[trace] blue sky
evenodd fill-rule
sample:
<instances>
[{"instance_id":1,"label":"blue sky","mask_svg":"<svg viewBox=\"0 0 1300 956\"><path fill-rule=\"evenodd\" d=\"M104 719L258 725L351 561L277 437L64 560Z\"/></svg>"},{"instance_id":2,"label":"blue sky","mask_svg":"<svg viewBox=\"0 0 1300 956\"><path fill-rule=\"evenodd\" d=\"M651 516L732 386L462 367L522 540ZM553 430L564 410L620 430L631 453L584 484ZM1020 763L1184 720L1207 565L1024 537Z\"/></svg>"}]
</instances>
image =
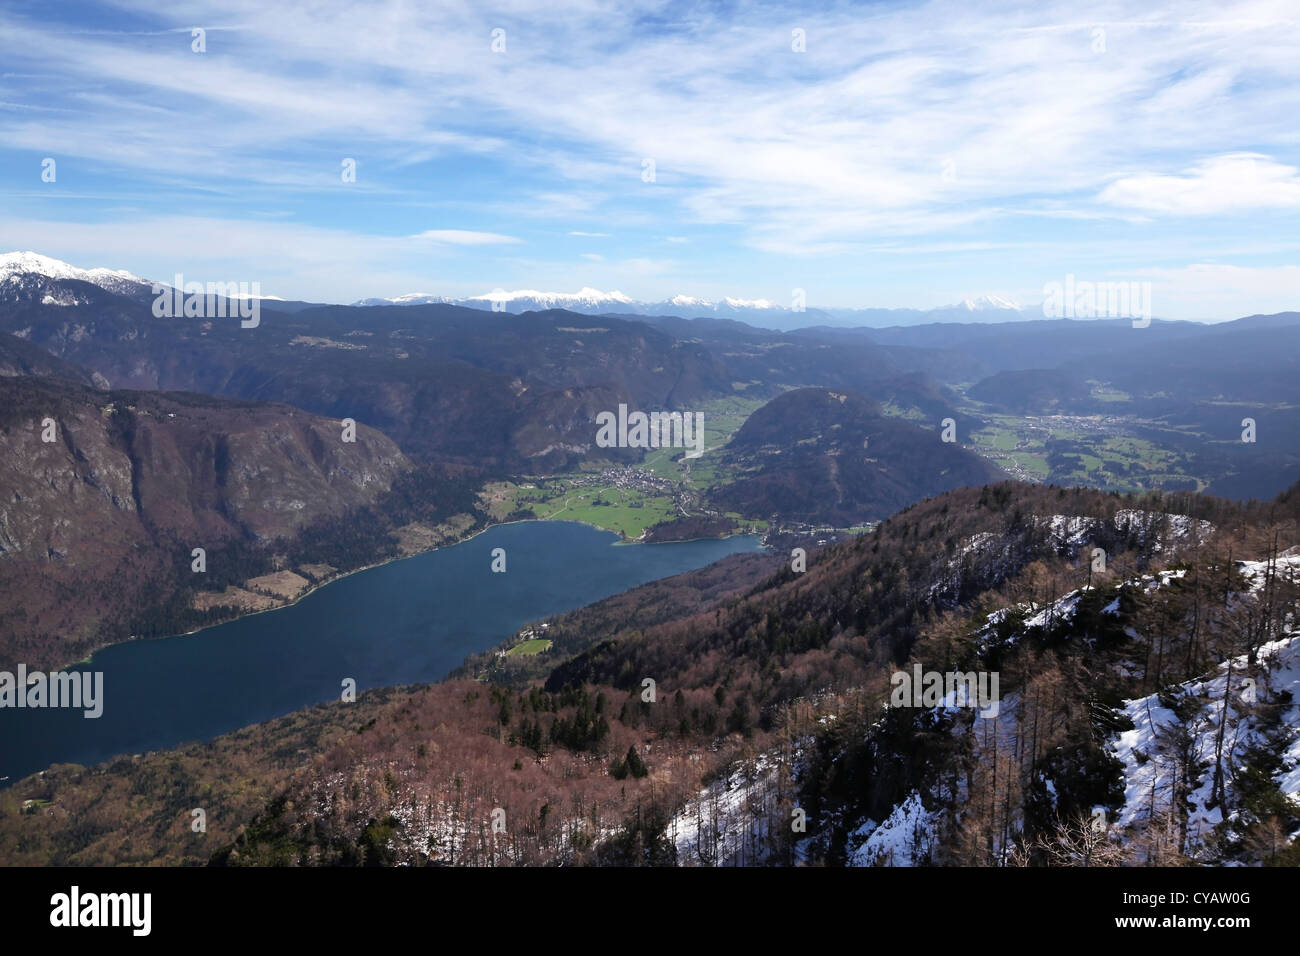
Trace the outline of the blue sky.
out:
<instances>
[{"instance_id":1,"label":"blue sky","mask_svg":"<svg viewBox=\"0 0 1300 956\"><path fill-rule=\"evenodd\" d=\"M1035 303L1049 281L1151 281L1156 315L1210 320L1300 307L1300 14L1291 2L1095 5L1084 16L1074 3L773 5L623 3L292 3L54 4L5 1L0 8L0 250L29 249L75 263L206 281L259 281L265 294L333 301L421 292L468 296L497 288L575 291L583 285L653 301L675 294L790 300L792 288L806 289L808 306L932 307L986 292ZM205 28L206 52L193 52L193 27ZM55 182L41 181L44 158L55 159ZM343 160L356 160L356 182L343 182ZM504 30L504 50L493 51L494 30Z\"/></svg>"}]
</instances>

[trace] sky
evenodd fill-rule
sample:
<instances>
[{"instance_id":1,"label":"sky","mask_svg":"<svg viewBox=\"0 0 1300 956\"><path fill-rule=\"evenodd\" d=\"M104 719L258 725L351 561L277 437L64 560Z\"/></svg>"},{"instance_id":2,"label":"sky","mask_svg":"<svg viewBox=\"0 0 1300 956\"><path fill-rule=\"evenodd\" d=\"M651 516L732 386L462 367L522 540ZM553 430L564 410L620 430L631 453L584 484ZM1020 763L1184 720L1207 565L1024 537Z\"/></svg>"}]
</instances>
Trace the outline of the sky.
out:
<instances>
[{"instance_id":1,"label":"sky","mask_svg":"<svg viewBox=\"0 0 1300 956\"><path fill-rule=\"evenodd\" d=\"M1150 281L1156 316L1213 320L1300 308L1300 8L1289 2L1058 4L939 3L767 4L545 1L500 3L210 2L83 4L0 0L0 251L31 250L83 267L122 268L150 278L259 282L264 295L338 302L419 292L465 297L500 288L572 292L586 286L654 302L676 294L788 301L802 288L807 307L935 307L986 293L1035 304L1052 281Z\"/></svg>"}]
</instances>

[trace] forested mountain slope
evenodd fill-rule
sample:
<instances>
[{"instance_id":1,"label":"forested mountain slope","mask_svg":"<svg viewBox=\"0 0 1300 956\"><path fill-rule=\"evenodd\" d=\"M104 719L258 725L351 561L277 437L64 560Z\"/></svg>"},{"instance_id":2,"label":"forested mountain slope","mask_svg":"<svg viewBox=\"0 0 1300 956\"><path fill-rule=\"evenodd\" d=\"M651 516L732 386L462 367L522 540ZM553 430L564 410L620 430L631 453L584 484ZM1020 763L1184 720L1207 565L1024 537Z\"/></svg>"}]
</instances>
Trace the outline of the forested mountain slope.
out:
<instances>
[{"instance_id":1,"label":"forested mountain slope","mask_svg":"<svg viewBox=\"0 0 1300 956\"><path fill-rule=\"evenodd\" d=\"M1266 758L1294 728L1288 638L1297 599L1285 559L1271 560L1297 533L1300 493L1250 507L1192 495L1129 497L1082 490L1003 484L951 492L898 513L869 534L812 552L801 574L784 555L739 559L605 601L551 621L559 659L519 671L490 656L470 663L467 672L491 683L455 681L351 706L356 729L299 769L279 795L213 858L223 863L757 863L1059 863L1074 858L1079 813L1090 822L1099 807L1115 843L1083 842L1083 853L1141 863L1227 854L1244 862L1276 861L1295 828L1292 757ZM1176 762L1178 726L1146 732L1163 750L1148 753L1131 702L1155 695L1174 716L1217 715L1215 677L1227 660L1258 689L1249 716L1233 701L1223 738L1211 761ZM990 719L962 706L890 706L893 674L915 668L999 673L999 708ZM136 768L53 773L18 785L3 797L75 801L97 780L130 782ZM1179 771L1186 791L1215 794L1209 814L1178 799L1144 817L1134 809L1152 794L1134 750ZM34 830L45 853L93 853L97 837L68 832L55 813L23 817L4 814L4 843ZM692 580L704 587L697 600L676 603ZM803 833L789 826L795 809L806 815Z\"/></svg>"}]
</instances>

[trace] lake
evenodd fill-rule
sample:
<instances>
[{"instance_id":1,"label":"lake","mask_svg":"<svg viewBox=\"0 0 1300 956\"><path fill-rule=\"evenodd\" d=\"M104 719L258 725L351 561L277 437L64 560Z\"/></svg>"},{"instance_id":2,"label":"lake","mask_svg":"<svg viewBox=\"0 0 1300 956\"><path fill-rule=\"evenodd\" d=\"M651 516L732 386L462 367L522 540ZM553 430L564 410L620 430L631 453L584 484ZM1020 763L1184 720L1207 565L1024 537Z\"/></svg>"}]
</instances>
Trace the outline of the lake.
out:
<instances>
[{"instance_id":1,"label":"lake","mask_svg":"<svg viewBox=\"0 0 1300 956\"><path fill-rule=\"evenodd\" d=\"M117 645L97 653L90 663L67 669L103 672L103 713L97 720L84 718L80 709L0 709L0 775L3 787L54 763L95 764L118 754L143 752L205 739L320 702L339 699L344 678L354 678L358 689L439 681L471 654L494 646L534 620L579 607L648 582L706 565L730 554L762 550L757 536L654 544L620 544L614 534L573 522L525 522L496 526L462 543L353 574L319 589L292 606L217 625L189 635ZM491 571L495 548L505 549L506 572Z\"/></svg>"}]
</instances>

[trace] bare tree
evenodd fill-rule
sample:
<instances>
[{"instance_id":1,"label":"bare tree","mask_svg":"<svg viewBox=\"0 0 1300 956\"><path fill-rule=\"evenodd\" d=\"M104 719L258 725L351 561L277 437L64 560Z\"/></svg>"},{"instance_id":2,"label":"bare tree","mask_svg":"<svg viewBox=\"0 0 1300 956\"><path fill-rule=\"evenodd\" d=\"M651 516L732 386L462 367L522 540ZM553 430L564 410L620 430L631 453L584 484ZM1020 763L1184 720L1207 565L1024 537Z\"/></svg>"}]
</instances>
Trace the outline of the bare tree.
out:
<instances>
[{"instance_id":1,"label":"bare tree","mask_svg":"<svg viewBox=\"0 0 1300 956\"><path fill-rule=\"evenodd\" d=\"M1018 844L1007 854L1010 865L1019 866L1042 865L1063 867L1120 866L1127 864L1131 857L1131 850L1122 839L1112 837L1109 826L1099 825L1096 819L1082 813L1063 819L1057 817L1052 829L1040 832L1033 840Z\"/></svg>"}]
</instances>

